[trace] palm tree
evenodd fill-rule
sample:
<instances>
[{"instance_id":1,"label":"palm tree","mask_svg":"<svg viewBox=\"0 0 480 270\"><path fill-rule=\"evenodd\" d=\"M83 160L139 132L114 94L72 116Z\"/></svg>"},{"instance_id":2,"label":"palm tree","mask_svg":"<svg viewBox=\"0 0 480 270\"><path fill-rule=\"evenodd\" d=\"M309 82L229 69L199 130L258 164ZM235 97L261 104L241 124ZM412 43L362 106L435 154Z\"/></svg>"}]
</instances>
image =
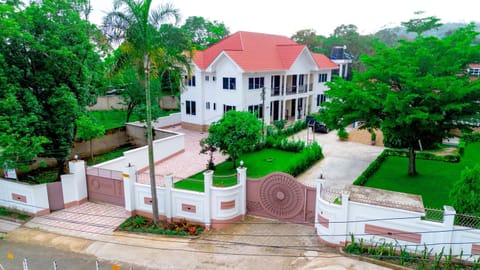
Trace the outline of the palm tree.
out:
<instances>
[{"instance_id":1,"label":"palm tree","mask_svg":"<svg viewBox=\"0 0 480 270\"><path fill-rule=\"evenodd\" d=\"M160 71L170 65L174 66L183 65L189 70L187 54L179 53L179 50L172 50L162 45L162 36L160 32L162 25L173 20L175 24L180 20L179 10L174 8L171 4L165 4L156 9L151 11L151 6L152 0L114 0L114 9L104 18L103 29L107 36L111 41L121 43L120 48L120 55L113 68L114 71L118 70L127 65L132 64L137 67L138 75L143 81L146 97L146 110L148 153L150 179L152 203L153 220L156 225L159 219L158 214L158 203L156 190L151 121L152 121L150 87L149 82L150 76L158 76Z\"/></svg>"}]
</instances>

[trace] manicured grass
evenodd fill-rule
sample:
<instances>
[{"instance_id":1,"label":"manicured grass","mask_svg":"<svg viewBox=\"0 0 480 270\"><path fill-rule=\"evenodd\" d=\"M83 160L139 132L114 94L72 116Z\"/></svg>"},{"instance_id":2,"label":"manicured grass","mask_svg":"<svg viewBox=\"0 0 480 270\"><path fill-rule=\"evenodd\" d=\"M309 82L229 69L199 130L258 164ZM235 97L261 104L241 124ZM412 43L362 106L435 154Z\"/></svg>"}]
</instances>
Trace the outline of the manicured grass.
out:
<instances>
[{"instance_id":1,"label":"manicured grass","mask_svg":"<svg viewBox=\"0 0 480 270\"><path fill-rule=\"evenodd\" d=\"M107 110L103 111L90 111L89 114L93 116L97 121L99 125L101 125L107 130L115 128L117 128L125 126L125 124L127 112L123 110ZM130 121L137 121L138 119L139 118L132 114L131 118L130 116Z\"/></svg>"},{"instance_id":2,"label":"manicured grass","mask_svg":"<svg viewBox=\"0 0 480 270\"><path fill-rule=\"evenodd\" d=\"M451 189L456 181L460 178L461 172L465 167L472 167L476 164L480 163L480 142L475 143L469 143L466 147L464 155L459 163L452 163L417 159L416 164L418 175L414 177L407 176L408 162L408 158L393 156L388 157L373 176L369 178L365 186L401 192L421 195L425 206L433 208L443 208L444 205L450 205L449 194Z\"/></svg>"},{"instance_id":3,"label":"manicured grass","mask_svg":"<svg viewBox=\"0 0 480 270\"><path fill-rule=\"evenodd\" d=\"M253 178L258 178L263 177L273 172L287 172L290 164L295 162L302 155L298 153L289 152L276 149L263 149L263 150L246 154L241 157L237 162L237 166L239 166L240 159L244 161L244 166L247 167L248 177ZM226 161L216 166L213 182L214 186L232 186L237 184L236 173L236 169L233 168L232 161ZM175 183L175 188L204 192L203 171L186 179ZM221 177L223 176L231 176L229 177Z\"/></svg>"}]
</instances>

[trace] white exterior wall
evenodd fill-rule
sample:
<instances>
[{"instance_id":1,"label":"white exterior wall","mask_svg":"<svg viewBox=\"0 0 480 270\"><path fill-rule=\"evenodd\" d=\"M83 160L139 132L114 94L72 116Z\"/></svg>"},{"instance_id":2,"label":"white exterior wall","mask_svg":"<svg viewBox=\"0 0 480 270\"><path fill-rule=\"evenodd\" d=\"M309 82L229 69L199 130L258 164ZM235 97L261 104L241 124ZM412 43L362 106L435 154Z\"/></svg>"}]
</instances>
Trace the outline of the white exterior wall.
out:
<instances>
[{"instance_id":1,"label":"white exterior wall","mask_svg":"<svg viewBox=\"0 0 480 270\"><path fill-rule=\"evenodd\" d=\"M401 246L412 252L422 252L425 246L430 250L432 255L443 253L448 255L451 249L453 255L464 255L463 259L472 260L479 258L479 254L471 257L472 244L480 244L480 230L453 225L455 212L451 207L445 206L443 222L433 222L420 219L425 215L418 212L357 202L349 201L349 194L342 194L342 204L340 205L330 203L322 198L320 179L317 185L316 217L315 226L319 237L326 242L338 245L343 245L351 240L350 235L354 235L355 242L363 238L366 245L386 242ZM376 235L368 234L365 230L365 224L378 226L387 230L393 230L392 238L382 235ZM413 234L420 235L420 243L393 238L396 230ZM329 224L324 224L327 219Z\"/></svg>"},{"instance_id":2,"label":"white exterior wall","mask_svg":"<svg viewBox=\"0 0 480 270\"><path fill-rule=\"evenodd\" d=\"M202 102L204 99L203 95L204 91L204 79L203 72L194 65L192 68L192 76L195 76L196 84L195 86L191 86L185 85L185 88L181 95L181 105L180 103L181 111L181 121L200 125L202 124L202 120L204 117L203 108L204 110L204 102ZM186 100L195 101L196 103L196 115L186 114Z\"/></svg>"},{"instance_id":3,"label":"white exterior wall","mask_svg":"<svg viewBox=\"0 0 480 270\"><path fill-rule=\"evenodd\" d=\"M35 214L46 210L49 211L49 206L47 188L46 184L29 185L25 183L7 180L0 178L0 205L9 208L17 209L22 211ZM25 196L26 202L24 202L17 200L15 195Z\"/></svg>"},{"instance_id":4,"label":"white exterior wall","mask_svg":"<svg viewBox=\"0 0 480 270\"><path fill-rule=\"evenodd\" d=\"M181 112L177 113L173 113L167 116L158 118L152 122L152 126L157 129L160 128L172 126L181 124Z\"/></svg>"},{"instance_id":5,"label":"white exterior wall","mask_svg":"<svg viewBox=\"0 0 480 270\"><path fill-rule=\"evenodd\" d=\"M123 171L125 167L129 164L138 168L143 168L148 166L148 146L144 146L139 148L134 149L124 152L122 157L102 163L96 165L92 167L94 167L118 171ZM157 161L164 159L180 151L184 150L185 144L184 138L184 134L180 133L173 136L153 141L154 153L154 160Z\"/></svg>"},{"instance_id":6,"label":"white exterior wall","mask_svg":"<svg viewBox=\"0 0 480 270\"><path fill-rule=\"evenodd\" d=\"M83 200L87 199L88 195L86 179L85 162L81 160L77 161L73 161L69 162L69 168L70 174L65 175L61 175L62 189L64 201L64 204L74 203L78 203Z\"/></svg>"}]
</instances>

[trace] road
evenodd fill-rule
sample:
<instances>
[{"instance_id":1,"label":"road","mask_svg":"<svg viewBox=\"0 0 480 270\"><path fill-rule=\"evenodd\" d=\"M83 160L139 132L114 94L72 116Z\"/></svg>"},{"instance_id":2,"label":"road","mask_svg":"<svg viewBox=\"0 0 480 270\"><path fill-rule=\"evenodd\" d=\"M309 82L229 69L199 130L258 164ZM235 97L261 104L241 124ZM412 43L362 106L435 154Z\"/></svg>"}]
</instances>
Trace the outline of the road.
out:
<instances>
[{"instance_id":1,"label":"road","mask_svg":"<svg viewBox=\"0 0 480 270\"><path fill-rule=\"evenodd\" d=\"M96 269L96 257L92 256L69 252L47 247L23 243L16 243L8 242L5 240L0 240L0 265L2 265L5 270L22 270L23 266L22 265L24 258L27 258L28 264L28 269L37 270L44 270L53 269L53 261L55 260L57 264L57 269L66 270L81 270ZM99 269L104 270L115 269L113 262L105 261L99 261ZM116 268L117 269L129 269L130 265L119 264L120 268ZM133 266L133 269L146 269L141 267ZM13 255L13 259L9 256L9 255Z\"/></svg>"}]
</instances>

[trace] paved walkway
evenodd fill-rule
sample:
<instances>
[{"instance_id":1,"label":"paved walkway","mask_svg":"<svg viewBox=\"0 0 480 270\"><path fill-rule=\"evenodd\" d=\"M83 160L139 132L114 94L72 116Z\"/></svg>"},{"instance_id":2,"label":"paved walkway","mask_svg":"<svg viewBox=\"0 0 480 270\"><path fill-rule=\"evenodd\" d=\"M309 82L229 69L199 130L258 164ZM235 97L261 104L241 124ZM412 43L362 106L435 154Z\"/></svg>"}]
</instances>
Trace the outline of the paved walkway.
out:
<instances>
[{"instance_id":1,"label":"paved walkway","mask_svg":"<svg viewBox=\"0 0 480 270\"><path fill-rule=\"evenodd\" d=\"M156 164L155 169L155 174L164 176L165 175L173 174L175 182L181 179L183 179L195 174L205 169L208 161L209 156L205 154L200 154L201 147L200 146L200 140L208 136L208 132L201 132L184 129L179 126L173 126L175 127L166 128L166 130L177 132L185 134L185 151L161 162ZM149 184L149 175L148 171L137 177L137 182L145 184ZM218 152L214 152L214 160L215 164L221 163L228 158ZM164 182L157 180L157 185Z\"/></svg>"},{"instance_id":2,"label":"paved walkway","mask_svg":"<svg viewBox=\"0 0 480 270\"><path fill-rule=\"evenodd\" d=\"M93 255L99 259L126 264L134 264L141 267L136 269L339 269L387 269L379 266L345 257L340 254L334 249L319 243L313 227L302 225L282 223L268 219L249 217L245 221L228 228L208 231L198 238L191 239L150 235L132 234L118 232L106 234L90 233L87 239L84 234L70 233L56 227L50 227L49 232L44 231L46 224L39 230L35 227L31 228L23 227L9 233L6 240L14 242L36 244L84 254Z\"/></svg>"},{"instance_id":3,"label":"paved walkway","mask_svg":"<svg viewBox=\"0 0 480 270\"><path fill-rule=\"evenodd\" d=\"M296 177L297 180L308 185L314 185L321 174L326 181L327 188L339 189L343 189L345 185L351 184L385 148L381 146L374 146L362 143L349 141L338 141L337 131L331 131L327 134L314 133L314 137L321 147L325 158L319 162L302 174ZM307 129L293 136L294 138L307 141ZM308 132L309 139L313 139L312 131ZM352 132L357 132L351 128L348 128L347 131Z\"/></svg>"},{"instance_id":4,"label":"paved walkway","mask_svg":"<svg viewBox=\"0 0 480 270\"><path fill-rule=\"evenodd\" d=\"M63 235L80 236L89 239L94 239L99 235L112 235L114 230L127 218L129 217L123 207L107 204L101 204L89 202L77 206L54 212L48 215L36 217L29 221L23 226L30 228L37 228L43 230L63 234Z\"/></svg>"}]
</instances>

